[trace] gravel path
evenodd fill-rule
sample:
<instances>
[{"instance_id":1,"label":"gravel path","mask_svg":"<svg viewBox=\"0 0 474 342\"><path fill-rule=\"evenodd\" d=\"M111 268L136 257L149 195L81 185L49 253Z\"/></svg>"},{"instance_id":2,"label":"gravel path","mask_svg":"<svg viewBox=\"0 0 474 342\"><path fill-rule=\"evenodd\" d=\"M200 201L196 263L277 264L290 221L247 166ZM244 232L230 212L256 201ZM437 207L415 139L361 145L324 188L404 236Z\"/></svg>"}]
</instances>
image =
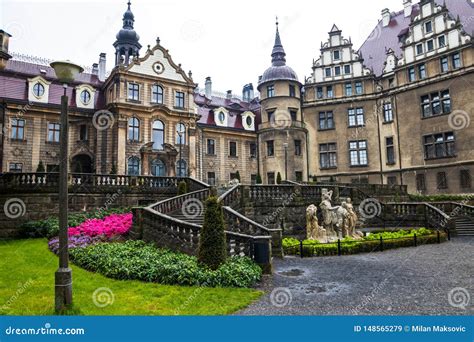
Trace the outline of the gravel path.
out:
<instances>
[{"instance_id":1,"label":"gravel path","mask_svg":"<svg viewBox=\"0 0 474 342\"><path fill-rule=\"evenodd\" d=\"M260 288L266 292L262 299L237 314L244 315L474 315L474 238L455 238L446 243L399 249L350 256L309 258L287 257L283 259L274 259L274 275L265 277ZM457 291L452 300L456 303L469 301L465 308L453 307L448 300L448 294L455 288L466 289Z\"/></svg>"}]
</instances>

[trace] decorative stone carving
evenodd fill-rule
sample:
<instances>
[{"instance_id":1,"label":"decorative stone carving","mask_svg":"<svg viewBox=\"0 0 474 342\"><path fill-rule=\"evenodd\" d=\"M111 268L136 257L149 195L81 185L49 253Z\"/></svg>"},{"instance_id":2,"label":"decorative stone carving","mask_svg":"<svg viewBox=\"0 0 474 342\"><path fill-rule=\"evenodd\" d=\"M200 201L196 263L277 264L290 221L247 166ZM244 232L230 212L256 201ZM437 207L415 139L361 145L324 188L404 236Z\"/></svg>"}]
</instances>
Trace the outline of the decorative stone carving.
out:
<instances>
[{"instance_id":1,"label":"decorative stone carving","mask_svg":"<svg viewBox=\"0 0 474 342\"><path fill-rule=\"evenodd\" d=\"M358 219L357 215L353 207L351 197L350 199L349 197L345 199L347 200L342 202L342 207L347 210L347 215L345 219L344 227L343 232L343 236L349 236L353 238L360 238L364 235L359 231L356 231L356 226Z\"/></svg>"},{"instance_id":2,"label":"decorative stone carving","mask_svg":"<svg viewBox=\"0 0 474 342\"><path fill-rule=\"evenodd\" d=\"M306 225L307 239L310 240L327 241L326 231L324 228L320 227L318 223L317 212L317 207L313 204L312 204L306 208Z\"/></svg>"}]
</instances>

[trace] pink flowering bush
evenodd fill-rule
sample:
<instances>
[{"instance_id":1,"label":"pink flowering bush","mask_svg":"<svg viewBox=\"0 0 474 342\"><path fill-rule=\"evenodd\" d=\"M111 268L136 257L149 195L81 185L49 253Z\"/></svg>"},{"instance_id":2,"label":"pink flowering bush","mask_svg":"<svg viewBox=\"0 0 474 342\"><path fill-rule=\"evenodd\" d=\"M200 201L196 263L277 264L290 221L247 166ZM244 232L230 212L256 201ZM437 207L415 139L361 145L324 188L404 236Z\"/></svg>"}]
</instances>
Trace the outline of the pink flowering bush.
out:
<instances>
[{"instance_id":1,"label":"pink flowering bush","mask_svg":"<svg viewBox=\"0 0 474 342\"><path fill-rule=\"evenodd\" d=\"M117 235L123 235L127 233L130 229L132 225L132 220L133 216L132 213L127 213L123 214L113 214L102 219L90 219L75 227L70 227L68 231L69 236L80 236L78 235L93 237L98 236L102 236L111 237Z\"/></svg>"}]
</instances>

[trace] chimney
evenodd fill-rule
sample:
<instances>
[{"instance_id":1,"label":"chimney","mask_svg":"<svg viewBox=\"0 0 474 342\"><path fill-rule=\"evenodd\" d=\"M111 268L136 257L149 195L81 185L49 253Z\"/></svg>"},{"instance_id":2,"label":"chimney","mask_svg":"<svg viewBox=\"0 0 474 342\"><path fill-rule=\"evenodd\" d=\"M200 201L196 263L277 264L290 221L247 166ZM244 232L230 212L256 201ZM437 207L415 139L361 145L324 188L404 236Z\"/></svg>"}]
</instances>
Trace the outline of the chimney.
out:
<instances>
[{"instance_id":1,"label":"chimney","mask_svg":"<svg viewBox=\"0 0 474 342\"><path fill-rule=\"evenodd\" d=\"M206 77L205 82L205 94L206 98L211 99L212 95L212 84L211 77Z\"/></svg>"},{"instance_id":2,"label":"chimney","mask_svg":"<svg viewBox=\"0 0 474 342\"><path fill-rule=\"evenodd\" d=\"M2 30L0 30L0 70L3 70L6 66L7 62L12 56L8 54L9 49L8 47L9 43L9 39L11 36L10 34Z\"/></svg>"},{"instance_id":3,"label":"chimney","mask_svg":"<svg viewBox=\"0 0 474 342\"><path fill-rule=\"evenodd\" d=\"M226 99L230 100L232 97L232 90L227 90L226 97Z\"/></svg>"},{"instance_id":4,"label":"chimney","mask_svg":"<svg viewBox=\"0 0 474 342\"><path fill-rule=\"evenodd\" d=\"M98 79L101 81L105 81L106 67L106 53L100 53L99 63L98 70Z\"/></svg>"},{"instance_id":5,"label":"chimney","mask_svg":"<svg viewBox=\"0 0 474 342\"><path fill-rule=\"evenodd\" d=\"M382 23L383 27L387 27L389 25L390 21L390 10L387 8L386 8L382 10Z\"/></svg>"},{"instance_id":6,"label":"chimney","mask_svg":"<svg viewBox=\"0 0 474 342\"><path fill-rule=\"evenodd\" d=\"M92 68L92 74L94 75L98 75L98 63L93 63Z\"/></svg>"},{"instance_id":7,"label":"chimney","mask_svg":"<svg viewBox=\"0 0 474 342\"><path fill-rule=\"evenodd\" d=\"M405 17L409 17L411 15L412 11L412 0L405 0L403 1L404 9L404 15Z\"/></svg>"}]
</instances>

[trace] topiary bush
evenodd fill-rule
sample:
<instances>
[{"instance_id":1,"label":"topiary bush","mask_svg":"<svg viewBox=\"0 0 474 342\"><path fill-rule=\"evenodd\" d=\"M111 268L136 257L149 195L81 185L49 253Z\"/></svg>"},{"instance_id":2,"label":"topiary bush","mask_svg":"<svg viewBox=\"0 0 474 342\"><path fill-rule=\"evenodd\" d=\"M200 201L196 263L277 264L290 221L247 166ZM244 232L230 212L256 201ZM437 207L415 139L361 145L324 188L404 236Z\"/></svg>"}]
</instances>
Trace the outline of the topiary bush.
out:
<instances>
[{"instance_id":1,"label":"topiary bush","mask_svg":"<svg viewBox=\"0 0 474 342\"><path fill-rule=\"evenodd\" d=\"M44 173L46 171L44 165L42 161L40 160L36 170L37 173Z\"/></svg>"},{"instance_id":2,"label":"topiary bush","mask_svg":"<svg viewBox=\"0 0 474 342\"><path fill-rule=\"evenodd\" d=\"M281 184L282 182L282 178L280 172L277 173L277 177L276 180L277 184Z\"/></svg>"},{"instance_id":3,"label":"topiary bush","mask_svg":"<svg viewBox=\"0 0 474 342\"><path fill-rule=\"evenodd\" d=\"M241 177L239 172L238 169L235 175L235 177L239 182L240 184L241 180Z\"/></svg>"},{"instance_id":4,"label":"topiary bush","mask_svg":"<svg viewBox=\"0 0 474 342\"><path fill-rule=\"evenodd\" d=\"M187 184L186 181L183 180L178 183L178 196L186 194L188 192L187 188Z\"/></svg>"},{"instance_id":5,"label":"topiary bush","mask_svg":"<svg viewBox=\"0 0 474 342\"><path fill-rule=\"evenodd\" d=\"M199 243L198 258L199 262L214 270L216 269L226 261L227 253L225 231L224 221L221 203L219 202L217 197L211 195L205 202L204 223L201 231Z\"/></svg>"},{"instance_id":6,"label":"topiary bush","mask_svg":"<svg viewBox=\"0 0 474 342\"><path fill-rule=\"evenodd\" d=\"M258 173L256 177L256 184L262 184L262 179L260 174Z\"/></svg>"}]
</instances>

